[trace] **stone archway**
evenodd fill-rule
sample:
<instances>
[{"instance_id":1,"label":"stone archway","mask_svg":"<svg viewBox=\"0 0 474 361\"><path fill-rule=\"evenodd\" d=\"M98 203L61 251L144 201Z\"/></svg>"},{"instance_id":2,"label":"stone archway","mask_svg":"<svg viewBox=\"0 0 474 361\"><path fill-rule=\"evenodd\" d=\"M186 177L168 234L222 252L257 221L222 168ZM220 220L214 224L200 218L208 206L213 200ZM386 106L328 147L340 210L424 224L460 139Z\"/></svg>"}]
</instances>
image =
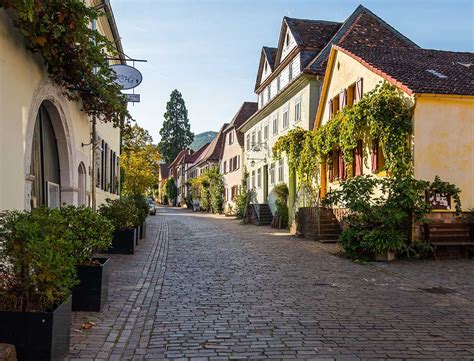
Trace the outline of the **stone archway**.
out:
<instances>
[{"instance_id":1,"label":"stone archway","mask_svg":"<svg viewBox=\"0 0 474 361\"><path fill-rule=\"evenodd\" d=\"M77 169L75 158L75 148L72 123L66 99L58 88L48 78L38 86L34 94L32 103L29 114L25 137L24 169L25 179L25 209L31 209L31 196L33 177L30 173L30 169L32 152L32 142L37 115L42 104L46 109L49 115L56 138L59 157L60 177L61 189L60 187L61 199L61 203L72 204L77 204L78 200L78 191L77 184L78 180Z\"/></svg>"}]
</instances>

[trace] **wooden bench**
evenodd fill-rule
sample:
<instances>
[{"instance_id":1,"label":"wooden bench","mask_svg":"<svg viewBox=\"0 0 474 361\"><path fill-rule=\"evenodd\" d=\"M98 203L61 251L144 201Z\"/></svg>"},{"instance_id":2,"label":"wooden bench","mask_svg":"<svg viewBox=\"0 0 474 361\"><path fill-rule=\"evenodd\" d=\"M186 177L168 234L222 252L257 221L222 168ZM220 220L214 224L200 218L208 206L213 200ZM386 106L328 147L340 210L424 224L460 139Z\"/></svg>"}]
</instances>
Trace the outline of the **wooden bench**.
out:
<instances>
[{"instance_id":1,"label":"wooden bench","mask_svg":"<svg viewBox=\"0 0 474 361\"><path fill-rule=\"evenodd\" d=\"M425 239L434 249L434 256L437 260L437 247L443 247L456 246L464 248L468 257L471 251L474 247L474 243L472 225L467 223L425 223L423 226Z\"/></svg>"}]
</instances>

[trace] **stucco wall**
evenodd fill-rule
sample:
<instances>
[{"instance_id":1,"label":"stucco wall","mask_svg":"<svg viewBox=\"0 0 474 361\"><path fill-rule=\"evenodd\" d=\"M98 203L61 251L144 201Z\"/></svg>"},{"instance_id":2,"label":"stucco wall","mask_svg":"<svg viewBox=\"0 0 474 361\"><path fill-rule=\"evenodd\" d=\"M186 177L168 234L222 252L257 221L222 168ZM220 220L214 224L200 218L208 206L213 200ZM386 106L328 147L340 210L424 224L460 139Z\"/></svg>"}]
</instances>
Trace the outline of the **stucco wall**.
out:
<instances>
[{"instance_id":1,"label":"stucco wall","mask_svg":"<svg viewBox=\"0 0 474 361\"><path fill-rule=\"evenodd\" d=\"M50 81L40 55L31 53L26 47L23 39L4 10L0 10L0 172L0 209L24 209L29 207L28 177L31 154L31 143L36 116L39 106L47 99L58 115L52 119L59 150L61 173L61 202L77 204L78 188L78 165L83 162L88 174L90 159L90 147L82 147L81 143L90 143L88 116L81 109L80 104L68 101L61 93L60 89ZM107 124L99 124L98 129L100 136L119 154L120 131ZM98 191L98 203L111 194L104 194ZM88 178L86 190L90 191L90 182Z\"/></svg>"},{"instance_id":2,"label":"stucco wall","mask_svg":"<svg viewBox=\"0 0 474 361\"><path fill-rule=\"evenodd\" d=\"M466 99L443 97L422 96L417 98L414 116L414 155L415 177L420 179L433 180L436 174L443 180L456 184L461 190L461 202L464 211L474 207L474 98Z\"/></svg>"},{"instance_id":3,"label":"stucco wall","mask_svg":"<svg viewBox=\"0 0 474 361\"><path fill-rule=\"evenodd\" d=\"M278 161L274 161L272 155L272 148L279 137L288 133L288 131L297 127L301 127L307 130L312 129L316 113L318 103L320 88L320 82L312 78L301 77L295 84L295 86L280 94L268 108L262 111L255 120L251 120L253 125L244 129L244 138L247 144L247 135L255 131L256 135L260 129L262 133L262 141L266 143L266 146L257 151L252 149L248 152L246 143L244 148L244 162L251 177L253 169L256 171L261 168L267 163L269 168L272 163L275 163L276 180L274 184L270 184L270 175L268 176L269 182L269 197L268 201L272 211L276 211L275 200L272 191L275 184L282 183L278 181ZM297 99L301 99L301 122L295 122L295 104ZM257 201L262 204L264 201L263 174L262 176L262 186L255 189L257 196ZM289 127L283 130L283 111L288 106L289 114ZM284 158L284 175L283 182L288 185L289 181L289 171L287 160ZM273 120L276 115L278 117L279 127L279 131L275 136L273 133ZM268 124L269 136L267 141L264 140L263 131L265 124ZM251 165L251 159L255 159L255 166Z\"/></svg>"},{"instance_id":4,"label":"stucco wall","mask_svg":"<svg viewBox=\"0 0 474 361\"><path fill-rule=\"evenodd\" d=\"M228 210L229 204L235 209L235 202L231 198L231 189L235 186L239 187L241 184L243 173L243 149L240 145L237 139L237 134L235 128L231 128L230 130L226 132L224 141L225 142L222 155L219 166L220 170L223 175L224 183L228 197L227 201L224 202L224 210ZM240 156L239 167L235 170L229 173L229 161L236 156ZM232 144L229 144L229 134L232 132L234 140ZM227 173L223 173L223 163L226 162Z\"/></svg>"}]
</instances>

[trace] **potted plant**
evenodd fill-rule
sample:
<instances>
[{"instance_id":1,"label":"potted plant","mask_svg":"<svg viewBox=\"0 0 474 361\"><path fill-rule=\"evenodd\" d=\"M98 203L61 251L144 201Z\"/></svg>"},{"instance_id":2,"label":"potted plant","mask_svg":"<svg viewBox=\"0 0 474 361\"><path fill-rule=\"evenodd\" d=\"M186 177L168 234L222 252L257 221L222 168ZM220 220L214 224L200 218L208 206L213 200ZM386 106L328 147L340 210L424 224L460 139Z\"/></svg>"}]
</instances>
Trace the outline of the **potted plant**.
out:
<instances>
[{"instance_id":1,"label":"potted plant","mask_svg":"<svg viewBox=\"0 0 474 361\"><path fill-rule=\"evenodd\" d=\"M139 216L138 211L133 201L126 199L114 199L116 200L107 199L105 204L101 205L99 209L99 213L110 221L114 227L112 242L112 247L108 248L105 252L120 254L134 254L135 250L136 235L136 231L135 227Z\"/></svg>"},{"instance_id":2,"label":"potted plant","mask_svg":"<svg viewBox=\"0 0 474 361\"><path fill-rule=\"evenodd\" d=\"M137 240L145 238L146 231L145 227L147 226L145 222L149 212L149 204L146 198L142 195L133 195L128 198L135 204L138 211L138 217L136 227L138 230L138 235Z\"/></svg>"},{"instance_id":3,"label":"potted plant","mask_svg":"<svg viewBox=\"0 0 474 361\"><path fill-rule=\"evenodd\" d=\"M68 206L61 208L61 213L65 219L71 232L72 237L70 241L73 247L72 251L73 256L76 261L76 269L79 282L72 290L72 311L95 311L99 312L107 300L108 296L109 264L110 266L109 258L99 257L93 257L93 253L107 249L112 245L112 236L114 228L111 222L104 217L88 208L82 207Z\"/></svg>"},{"instance_id":4,"label":"potted plant","mask_svg":"<svg viewBox=\"0 0 474 361\"><path fill-rule=\"evenodd\" d=\"M70 292L75 283L75 261L72 255L72 246L70 242L70 231L59 210L40 208L31 212L21 211L7 211L0 213L0 285L0 343L7 343L15 345L19 360L62 360L69 350L71 314L71 305Z\"/></svg>"},{"instance_id":5,"label":"potted plant","mask_svg":"<svg viewBox=\"0 0 474 361\"><path fill-rule=\"evenodd\" d=\"M361 243L361 247L366 251L374 255L376 261L391 261L395 260L396 253L403 249L407 241L405 237L399 231L390 229L372 229L363 235Z\"/></svg>"}]
</instances>

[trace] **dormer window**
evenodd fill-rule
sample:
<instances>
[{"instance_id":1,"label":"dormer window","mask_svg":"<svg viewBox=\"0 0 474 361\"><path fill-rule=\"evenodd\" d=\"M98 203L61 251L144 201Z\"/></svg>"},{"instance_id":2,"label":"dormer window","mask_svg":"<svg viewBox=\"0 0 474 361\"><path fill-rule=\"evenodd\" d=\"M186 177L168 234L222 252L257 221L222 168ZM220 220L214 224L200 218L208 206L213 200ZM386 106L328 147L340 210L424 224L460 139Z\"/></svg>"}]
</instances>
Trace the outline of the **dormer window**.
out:
<instances>
[{"instance_id":1,"label":"dormer window","mask_svg":"<svg viewBox=\"0 0 474 361\"><path fill-rule=\"evenodd\" d=\"M285 43L286 47L288 47L290 42L290 37L289 32L287 32L286 37L286 42L285 40L286 44Z\"/></svg>"},{"instance_id":2,"label":"dormer window","mask_svg":"<svg viewBox=\"0 0 474 361\"><path fill-rule=\"evenodd\" d=\"M265 74L267 71L267 63L265 60L264 70Z\"/></svg>"}]
</instances>

